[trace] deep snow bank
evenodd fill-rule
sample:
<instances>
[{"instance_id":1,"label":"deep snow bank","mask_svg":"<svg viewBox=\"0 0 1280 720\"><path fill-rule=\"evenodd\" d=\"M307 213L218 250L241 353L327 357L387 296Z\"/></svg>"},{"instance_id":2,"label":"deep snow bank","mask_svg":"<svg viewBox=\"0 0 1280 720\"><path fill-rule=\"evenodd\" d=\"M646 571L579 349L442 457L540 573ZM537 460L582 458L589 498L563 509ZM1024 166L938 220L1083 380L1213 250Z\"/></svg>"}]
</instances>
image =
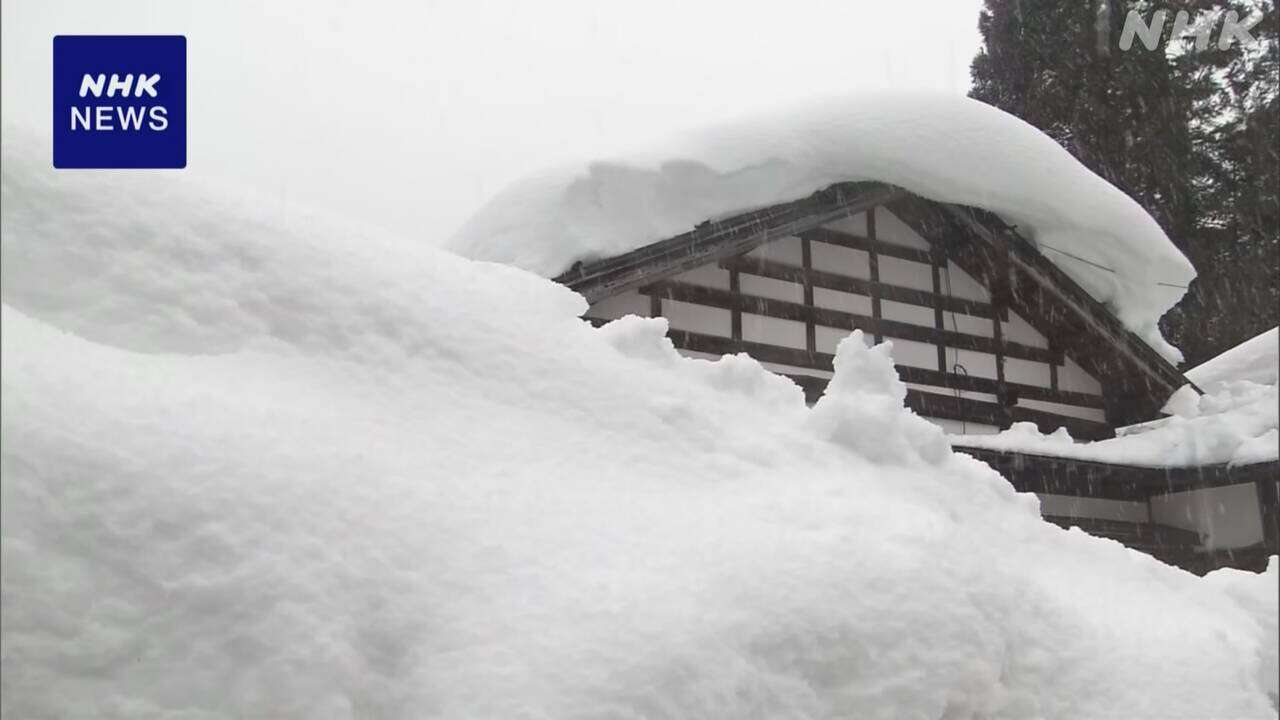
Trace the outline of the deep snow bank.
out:
<instances>
[{"instance_id":1,"label":"deep snow bank","mask_svg":"<svg viewBox=\"0 0 1280 720\"><path fill-rule=\"evenodd\" d=\"M1181 353L1162 338L1156 322L1179 300L1196 271L1138 204L1084 167L1054 141L1029 124L983 103L960 96L871 93L803 106L709 128L643 152L546 173L523 180L492 199L447 244L467 257L513 264L547 276L555 276L576 261L614 255L686 231L707 218L796 199L840 181L877 180L901 186L931 199L985 208L1001 215L1097 299L1111 306L1123 323L1173 362L1181 361Z\"/></svg>"},{"instance_id":2,"label":"deep snow bank","mask_svg":"<svg viewBox=\"0 0 1280 720\"><path fill-rule=\"evenodd\" d=\"M870 350L856 337L841 344L831 393L810 412L797 388L742 356L711 362L681 358L665 338L663 320L626 318L597 331L578 320L582 298L530 274L336 229L332 223L276 223L252 210L170 191L174 177L50 172L44 154L5 146L0 183L3 285L2 501L3 649L0 702L5 717L694 717L1025 718L1271 716L1275 691L1274 590L1277 569L1208 583L1114 544L1040 522L1033 496L1020 496L984 465L950 452L940 431L904 410L885 347Z\"/></svg>"},{"instance_id":3,"label":"deep snow bank","mask_svg":"<svg viewBox=\"0 0 1280 720\"><path fill-rule=\"evenodd\" d=\"M1122 430L1118 438L1077 444L1064 429L1048 435L1040 433L1033 423L1019 423L996 435L956 437L956 445L1019 451L1143 466L1191 466L1221 463L1248 464L1280 459L1280 351L1276 328L1251 339L1185 373L1205 391L1200 396L1189 385L1176 392L1164 409L1171 416Z\"/></svg>"}]
</instances>

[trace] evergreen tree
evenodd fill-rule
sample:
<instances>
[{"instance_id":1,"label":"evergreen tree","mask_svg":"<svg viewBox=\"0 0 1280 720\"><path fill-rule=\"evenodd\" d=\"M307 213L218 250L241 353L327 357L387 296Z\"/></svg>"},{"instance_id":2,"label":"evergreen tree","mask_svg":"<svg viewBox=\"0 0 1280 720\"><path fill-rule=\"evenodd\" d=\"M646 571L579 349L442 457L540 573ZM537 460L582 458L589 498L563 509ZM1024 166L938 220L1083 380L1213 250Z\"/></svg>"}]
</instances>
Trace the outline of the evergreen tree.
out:
<instances>
[{"instance_id":1,"label":"evergreen tree","mask_svg":"<svg viewBox=\"0 0 1280 720\"><path fill-rule=\"evenodd\" d=\"M1177 308L1166 316L1163 329L1194 365L1278 323L1280 295L1280 231L1277 227L1277 130L1280 120L1277 104L1276 19L1274 0L1190 2L1171 8L1163 37L1168 51L1149 51L1140 42L1124 52L1117 45L1126 16L1133 9L1149 20L1158 6L1141 0L987 0L978 22L984 44L972 64L972 96L1020 117L1046 132L1095 172L1123 190L1147 209L1201 273ZM1258 43L1218 49L1216 30L1209 48L1197 49L1193 39L1171 38L1173 10L1187 9L1193 17L1221 17L1215 10L1234 9L1241 18L1264 12L1264 21L1252 30Z\"/></svg>"}]
</instances>

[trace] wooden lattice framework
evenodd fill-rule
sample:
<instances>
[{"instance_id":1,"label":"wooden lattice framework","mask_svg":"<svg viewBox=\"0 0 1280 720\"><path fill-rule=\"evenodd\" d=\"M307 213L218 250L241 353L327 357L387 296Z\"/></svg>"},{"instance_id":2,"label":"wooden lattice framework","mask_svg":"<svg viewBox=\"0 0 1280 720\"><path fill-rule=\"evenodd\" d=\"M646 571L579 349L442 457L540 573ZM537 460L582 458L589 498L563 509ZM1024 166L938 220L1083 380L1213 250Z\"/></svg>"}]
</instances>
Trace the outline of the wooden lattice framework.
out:
<instances>
[{"instance_id":1,"label":"wooden lattice framework","mask_svg":"<svg viewBox=\"0 0 1280 720\"><path fill-rule=\"evenodd\" d=\"M992 215L976 209L933 202L881 183L842 183L803 199L701 224L691 231L618 256L576 265L556 279L582 293L590 303L634 288L651 298L652 315L660 315L662 298L727 310L733 315L729 337L679 330L670 332L674 344L683 350L719 354L745 352L764 362L830 372L833 355L817 351L815 326L846 330L860 329L879 340L887 336L937 345L937 368L898 365L903 381L995 396L996 402L910 390L907 403L921 415L1005 427L1016 421L1034 422L1045 432L1064 426L1079 440L1112 437L1115 428L1154 418L1169 396L1188 381L1024 239ZM753 342L742 337L742 313L805 323L807 340L805 349ZM863 251L869 258L870 278L858 278L815 269L810 261L810 246L817 242ZM894 257L930 266L934 286L930 292L880 281L880 257ZM940 283L944 263L952 262L989 288L990 303L946 296ZM883 207L930 243L929 251L879 241L876 236L876 209ZM805 288L802 302L789 302L742 293L738 283L744 274L796 283ZM1100 396L1060 389L1057 371L1067 353L1105 386ZM947 349L971 350L995 356L995 379L952 372L946 361ZM800 237L805 259L799 267L746 255L764 243L786 236ZM815 287L863 295L871 298L871 314L860 314L814 305ZM1013 309L1051 341L1048 348L1030 346L1003 338L1002 323ZM1008 358L1046 363L1050 370L1049 387L1013 382L1004 377ZM886 300L933 309L933 328L883 318L880 305ZM729 288L721 289L682 282L675 276L712 262L729 271ZM1105 423L1016 405L1019 398L1105 410ZM948 329L943 318L948 311L991 320L990 338ZM866 235L856 235L822 227L832 220L866 212ZM827 381L809 375L791 375L813 399L820 394Z\"/></svg>"}]
</instances>

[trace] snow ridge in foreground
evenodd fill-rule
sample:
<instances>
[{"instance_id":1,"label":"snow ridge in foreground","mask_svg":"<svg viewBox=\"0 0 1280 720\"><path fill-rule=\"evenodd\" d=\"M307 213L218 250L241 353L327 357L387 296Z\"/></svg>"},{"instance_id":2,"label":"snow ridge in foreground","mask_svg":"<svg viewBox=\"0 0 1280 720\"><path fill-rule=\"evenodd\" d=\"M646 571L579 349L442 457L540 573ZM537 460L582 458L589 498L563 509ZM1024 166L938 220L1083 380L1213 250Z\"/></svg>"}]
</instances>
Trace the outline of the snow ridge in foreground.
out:
<instances>
[{"instance_id":1,"label":"snow ridge in foreground","mask_svg":"<svg viewBox=\"0 0 1280 720\"><path fill-rule=\"evenodd\" d=\"M950 452L940 431L903 408L888 349L852 336L840 345L833 391L810 411L797 388L744 356L710 362L679 357L659 319L624 318L597 331L579 320L583 299L533 275L317 222L280 222L258 210L175 189L173 177L52 173L42 153L5 146L0 178L3 332L2 455L3 647L0 705L5 717L376 718L423 717L914 718L1269 717L1275 712L1275 561L1266 575L1216 573L1207 582L1106 541L1040 522L1034 497L1017 494L986 465Z\"/></svg>"}]
</instances>

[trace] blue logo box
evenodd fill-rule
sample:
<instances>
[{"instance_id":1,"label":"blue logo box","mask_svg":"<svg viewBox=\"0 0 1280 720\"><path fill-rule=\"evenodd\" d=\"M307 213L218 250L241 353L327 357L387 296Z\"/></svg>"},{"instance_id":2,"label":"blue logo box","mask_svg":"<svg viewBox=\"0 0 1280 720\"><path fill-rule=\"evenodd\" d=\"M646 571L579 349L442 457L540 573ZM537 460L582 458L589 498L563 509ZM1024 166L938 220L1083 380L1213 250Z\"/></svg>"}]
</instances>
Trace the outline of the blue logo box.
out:
<instances>
[{"instance_id":1,"label":"blue logo box","mask_svg":"<svg viewBox=\"0 0 1280 720\"><path fill-rule=\"evenodd\" d=\"M53 164L55 168L184 168L186 164L186 36L80 36L62 35L53 37Z\"/></svg>"}]
</instances>

